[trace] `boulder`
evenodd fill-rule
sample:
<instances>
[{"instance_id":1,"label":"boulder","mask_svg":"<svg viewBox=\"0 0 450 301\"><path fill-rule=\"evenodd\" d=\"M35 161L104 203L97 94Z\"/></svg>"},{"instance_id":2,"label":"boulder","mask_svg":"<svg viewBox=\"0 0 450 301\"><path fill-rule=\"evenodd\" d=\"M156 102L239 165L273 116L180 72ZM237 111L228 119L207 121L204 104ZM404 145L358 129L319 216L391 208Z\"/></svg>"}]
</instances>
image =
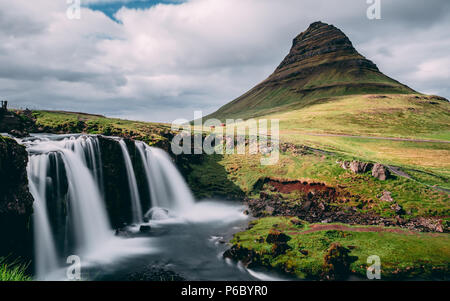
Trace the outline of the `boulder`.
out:
<instances>
[{"instance_id":1,"label":"boulder","mask_svg":"<svg viewBox=\"0 0 450 301\"><path fill-rule=\"evenodd\" d=\"M391 205L391 207L390 208L395 211L395 213L399 214L403 213L403 209L400 205L395 203L396 204Z\"/></svg>"},{"instance_id":2,"label":"boulder","mask_svg":"<svg viewBox=\"0 0 450 301\"><path fill-rule=\"evenodd\" d=\"M383 191L383 193L381 197L380 196L380 200L387 202L393 202L394 200L391 195L391 192L387 191Z\"/></svg>"},{"instance_id":3,"label":"boulder","mask_svg":"<svg viewBox=\"0 0 450 301\"><path fill-rule=\"evenodd\" d=\"M291 238L285 234L277 230L274 229L270 230L266 240L267 243L283 243L287 242L292 239Z\"/></svg>"},{"instance_id":4,"label":"boulder","mask_svg":"<svg viewBox=\"0 0 450 301\"><path fill-rule=\"evenodd\" d=\"M287 250L289 250L292 248L285 242L278 242L280 243L275 243L272 247L272 253L274 256L275 257L285 254Z\"/></svg>"},{"instance_id":5,"label":"boulder","mask_svg":"<svg viewBox=\"0 0 450 301\"><path fill-rule=\"evenodd\" d=\"M342 168L346 170L350 168L350 162L348 161L337 161L337 162L341 167Z\"/></svg>"},{"instance_id":6,"label":"boulder","mask_svg":"<svg viewBox=\"0 0 450 301\"><path fill-rule=\"evenodd\" d=\"M389 178L390 174L389 170L384 166L381 164L377 163L373 166L372 171L372 176L378 179L383 181Z\"/></svg>"},{"instance_id":7,"label":"boulder","mask_svg":"<svg viewBox=\"0 0 450 301\"><path fill-rule=\"evenodd\" d=\"M139 230L140 230L141 233L146 233L150 232L151 228L149 225L141 225Z\"/></svg>"},{"instance_id":8,"label":"boulder","mask_svg":"<svg viewBox=\"0 0 450 301\"><path fill-rule=\"evenodd\" d=\"M363 173L367 172L372 166L372 164L371 163L355 161L352 161L349 165L350 170L356 174Z\"/></svg>"},{"instance_id":9,"label":"boulder","mask_svg":"<svg viewBox=\"0 0 450 301\"><path fill-rule=\"evenodd\" d=\"M323 278L328 279L334 279L341 280L346 278L350 272L349 267L350 269L351 259L349 255L350 250L339 243L332 243L326 253L324 257L324 267Z\"/></svg>"},{"instance_id":10,"label":"boulder","mask_svg":"<svg viewBox=\"0 0 450 301\"><path fill-rule=\"evenodd\" d=\"M9 133L11 135L17 138L21 138L29 136L29 134L25 131L21 131L16 129L12 129Z\"/></svg>"}]
</instances>

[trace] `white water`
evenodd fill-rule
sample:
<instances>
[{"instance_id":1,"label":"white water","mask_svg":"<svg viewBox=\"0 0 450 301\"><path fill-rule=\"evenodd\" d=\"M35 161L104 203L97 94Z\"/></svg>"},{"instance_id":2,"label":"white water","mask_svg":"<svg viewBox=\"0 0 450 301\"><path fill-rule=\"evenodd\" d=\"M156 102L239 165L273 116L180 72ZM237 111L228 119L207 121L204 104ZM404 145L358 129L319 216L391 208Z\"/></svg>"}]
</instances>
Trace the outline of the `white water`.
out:
<instances>
[{"instance_id":1,"label":"white water","mask_svg":"<svg viewBox=\"0 0 450 301\"><path fill-rule=\"evenodd\" d=\"M47 214L46 197L46 175L48 159L48 154L38 156L34 156L30 158L30 162L27 168L29 179L29 188L34 198L33 208L35 213L33 218L35 243L35 250L36 273L40 279L44 278L48 273L57 268L57 254Z\"/></svg>"},{"instance_id":2,"label":"white water","mask_svg":"<svg viewBox=\"0 0 450 301\"><path fill-rule=\"evenodd\" d=\"M97 165L96 155L92 156L93 152L92 144L85 142L95 138L84 136L68 136L61 140L52 140L46 137L24 141L30 154L28 169L30 191L35 199L35 212L34 216L36 248L35 246L37 277L43 278L56 268L57 258L54 239L50 228L46 205L46 184L49 179L50 153L57 153L61 156L55 156L57 161L62 160L68 184L68 209L74 228L77 252L82 253L91 252L99 247L106 241L113 237L100 192L98 188L99 184L93 172L88 167L88 161L94 169Z\"/></svg>"},{"instance_id":3,"label":"white water","mask_svg":"<svg viewBox=\"0 0 450 301\"><path fill-rule=\"evenodd\" d=\"M30 190L35 199L35 211L34 215L36 246L36 268L39 279L64 279L67 266L63 264L65 257L72 254L65 250L57 253L47 210L47 201L46 186L53 178L57 187L66 177L69 187L67 193L69 221L65 224L73 226L76 244L75 254L81 257L83 270L90 267L98 267L108 270L106 265L111 266L130 256L149 256L154 253L161 254L155 256L166 256L169 261L183 258L185 250L189 250L189 258L185 258L186 263L193 259L192 271L196 271L198 266L196 259L199 253L203 253L199 260L209 260L209 249L204 246L202 237L198 238L198 229L205 229L216 232L210 227L225 227L229 224L247 219L241 206L236 206L214 202L195 202L189 189L168 155L162 150L150 147L140 142L136 143L144 164L151 195L154 219L150 222L152 229L176 227L179 223L197 227L182 227L186 232L178 237L178 231L173 233L174 237L136 237L127 239L114 236L108 221L100 188L102 182L101 168L96 172L96 166L101 166L100 151L97 138L88 136L49 136L22 140L30 154L28 173L30 181ZM50 175L51 158L60 163L56 165L56 174ZM209 270L215 274L215 260ZM199 244L197 251L196 244L192 244L192 239L197 239ZM129 178L136 180L133 172L128 174ZM165 215L166 211L159 208L168 208L169 215ZM134 230L139 236L139 226ZM132 171L131 158L128 166ZM176 242L187 236L185 241ZM127 165L126 158L124 151L124 160ZM219 260L217 267L221 266Z\"/></svg>"},{"instance_id":4,"label":"white water","mask_svg":"<svg viewBox=\"0 0 450 301\"><path fill-rule=\"evenodd\" d=\"M123 155L126 168L129 188L130 192L130 196L132 205L132 210L133 222L138 223L142 223L142 219L143 217L140 199L139 192L133 167L126 143L122 140L119 140L119 142Z\"/></svg>"},{"instance_id":5,"label":"white water","mask_svg":"<svg viewBox=\"0 0 450 301\"><path fill-rule=\"evenodd\" d=\"M180 173L178 171L168 154L162 150L157 148L151 147L141 142L135 142L145 166L145 170L150 190L150 196L152 203L150 207L156 207L168 209L172 212L180 214L184 213L194 206L195 202L191 192Z\"/></svg>"},{"instance_id":6,"label":"white water","mask_svg":"<svg viewBox=\"0 0 450 301\"><path fill-rule=\"evenodd\" d=\"M72 216L75 224L78 228L76 232L77 246L81 252L88 252L93 250L107 240L113 236L100 193L93 176L89 169L81 161L76 154L68 150L63 150L63 159L66 170L66 173L69 185L69 199Z\"/></svg>"}]
</instances>

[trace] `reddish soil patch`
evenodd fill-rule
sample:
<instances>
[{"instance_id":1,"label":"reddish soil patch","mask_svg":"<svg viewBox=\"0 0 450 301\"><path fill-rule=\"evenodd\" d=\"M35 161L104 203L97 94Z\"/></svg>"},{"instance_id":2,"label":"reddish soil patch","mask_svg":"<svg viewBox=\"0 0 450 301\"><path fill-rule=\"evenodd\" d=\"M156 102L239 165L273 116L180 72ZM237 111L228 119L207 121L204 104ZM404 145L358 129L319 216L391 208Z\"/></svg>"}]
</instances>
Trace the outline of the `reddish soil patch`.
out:
<instances>
[{"instance_id":1,"label":"reddish soil patch","mask_svg":"<svg viewBox=\"0 0 450 301\"><path fill-rule=\"evenodd\" d=\"M304 192L306 194L312 192L312 193L321 192L325 192L331 195L335 196L336 192L335 188L327 186L322 183L309 183L305 181L284 181L273 179L266 179L265 182L275 188L277 192L284 193L289 193L293 192L298 191Z\"/></svg>"}]
</instances>

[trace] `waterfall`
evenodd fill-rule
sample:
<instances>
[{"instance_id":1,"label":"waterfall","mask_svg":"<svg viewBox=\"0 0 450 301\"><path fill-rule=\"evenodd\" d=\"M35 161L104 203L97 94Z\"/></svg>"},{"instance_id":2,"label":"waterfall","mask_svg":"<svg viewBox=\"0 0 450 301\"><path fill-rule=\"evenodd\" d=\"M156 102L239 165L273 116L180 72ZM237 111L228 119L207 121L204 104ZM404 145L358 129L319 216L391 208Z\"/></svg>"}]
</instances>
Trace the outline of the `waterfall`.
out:
<instances>
[{"instance_id":1,"label":"waterfall","mask_svg":"<svg viewBox=\"0 0 450 301\"><path fill-rule=\"evenodd\" d=\"M115 238L108 219L104 202L102 164L99 140L96 136L82 135L36 135L20 140L27 148L29 159L27 169L30 191L35 200L33 219L34 228L36 273L38 279L48 279L63 267L64 257L73 254L82 256L86 260L108 260L124 252L132 253L148 252L147 248L129 241L124 245L125 241L121 238ZM171 159L163 150L151 147L141 142L135 142L143 164L148 184L153 210L160 208L161 212L184 213L194 205L193 196ZM143 217L137 181L128 149L123 139L114 138L120 145L126 169L134 222L141 222Z\"/></svg>"},{"instance_id":2,"label":"waterfall","mask_svg":"<svg viewBox=\"0 0 450 301\"><path fill-rule=\"evenodd\" d=\"M149 146L142 142L136 142L136 146L138 149L142 160L144 164L146 176L149 184L150 192L150 196L152 203L150 207L154 207L165 208L177 212L183 212L193 206L195 202L191 192L178 170L167 153L160 149Z\"/></svg>"},{"instance_id":3,"label":"waterfall","mask_svg":"<svg viewBox=\"0 0 450 301\"><path fill-rule=\"evenodd\" d=\"M132 210L133 222L137 223L141 223L143 218L141 205L140 200L139 192L133 167L126 143L122 140L119 140L119 142L123 155L126 168L131 200L132 206Z\"/></svg>"},{"instance_id":4,"label":"waterfall","mask_svg":"<svg viewBox=\"0 0 450 301\"><path fill-rule=\"evenodd\" d=\"M74 225L77 227L75 234L77 241L77 245L80 251L88 252L94 250L100 244L112 236L105 208L97 185L91 172L86 165L84 165L77 155L73 152L68 150L62 150L63 154L62 158L67 172L66 173L69 185L69 203Z\"/></svg>"},{"instance_id":5,"label":"waterfall","mask_svg":"<svg viewBox=\"0 0 450 301\"><path fill-rule=\"evenodd\" d=\"M91 252L113 236L109 223L99 187L101 176L98 157L94 146L99 144L96 138L88 136L62 136L63 140L54 140L46 138L35 138L23 141L29 153L28 174L31 192L35 200L34 204L35 208L34 219L36 245L35 249L36 267L38 278L46 275L56 267L57 257L54 239L49 221L47 203L49 196L46 191L48 184L59 186L60 169L56 168L56 179L54 182L50 174L51 154L56 162L56 166L62 165L64 169L64 176L67 180L67 210L69 214L68 218L75 238L74 246L76 252ZM56 187L57 191L63 190L62 187ZM66 230L69 226L67 221ZM57 201L63 203L62 199Z\"/></svg>"},{"instance_id":6,"label":"waterfall","mask_svg":"<svg viewBox=\"0 0 450 301\"><path fill-rule=\"evenodd\" d=\"M33 221L34 225L36 274L39 279L43 279L46 275L57 268L57 254L55 244L51 230L47 213L46 198L46 175L49 157L47 153L40 156L34 156L30 158L30 162L27 168L29 179L29 188L34 198L33 208L34 210L34 216Z\"/></svg>"}]
</instances>

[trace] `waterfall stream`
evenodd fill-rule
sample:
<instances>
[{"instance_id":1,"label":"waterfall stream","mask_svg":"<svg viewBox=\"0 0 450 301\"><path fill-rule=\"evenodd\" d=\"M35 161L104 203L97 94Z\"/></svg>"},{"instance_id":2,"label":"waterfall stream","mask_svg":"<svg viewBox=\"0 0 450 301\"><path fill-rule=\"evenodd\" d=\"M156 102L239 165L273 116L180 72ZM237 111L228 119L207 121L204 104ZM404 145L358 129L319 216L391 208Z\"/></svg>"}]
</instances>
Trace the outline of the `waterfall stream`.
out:
<instances>
[{"instance_id":1,"label":"waterfall stream","mask_svg":"<svg viewBox=\"0 0 450 301\"><path fill-rule=\"evenodd\" d=\"M119 140L119 142L122 152L125 163L127 174L129 188L132 207L133 222L137 223L141 223L143 218L141 204L138 187L137 185L136 178L132 163L126 143L122 140Z\"/></svg>"},{"instance_id":2,"label":"waterfall stream","mask_svg":"<svg viewBox=\"0 0 450 301\"><path fill-rule=\"evenodd\" d=\"M114 161L113 169L123 171L117 176L129 189L129 193L121 194L119 214L129 206L132 217L123 228L118 228L115 235L109 220L110 207L117 205L104 198L118 187L111 187L111 173L105 173L112 159L103 165L99 138L91 135L65 135L37 134L19 141L26 146L29 156L29 162L27 168L30 191L35 200L33 218L36 280L57 280L66 279L66 258L76 254L81 260L85 279L114 279L127 276L121 270L142 269L142 260L153 262L177 262L176 267L194 279L205 277L216 279L255 279L251 275L218 258L217 252L223 252L224 247L209 238L223 231L229 233L229 226L245 221L246 217L241 206L205 201L196 203L190 190L169 155L162 150L138 141L135 142L137 156L130 156L129 149L123 139L114 137L102 138L119 145L121 154L114 154L112 158L122 158L123 162ZM151 208L146 215L149 219L144 222L139 191L147 193L151 203L144 207ZM200 274L197 266L208 263ZM143 172L147 179L136 179ZM124 211L122 218L129 219ZM142 166L144 170L135 171ZM148 233L149 225L152 232Z\"/></svg>"},{"instance_id":3,"label":"waterfall stream","mask_svg":"<svg viewBox=\"0 0 450 301\"><path fill-rule=\"evenodd\" d=\"M35 199L34 207L35 257L37 278L42 279L55 270L62 261L61 256L69 253L86 254L94 253L107 245L114 237L105 207L102 159L98 138L90 135L35 135L21 141L27 148L29 154L28 175L31 192ZM192 194L170 158L164 151L149 146L142 142L136 142L138 158L142 160L152 203L147 207L160 208L176 213L185 211L195 204ZM122 154L130 195L132 222L140 224L144 221L136 175L128 148L124 140L119 138L111 138L119 144Z\"/></svg>"},{"instance_id":4,"label":"waterfall stream","mask_svg":"<svg viewBox=\"0 0 450 301\"><path fill-rule=\"evenodd\" d=\"M35 199L34 207L35 211L34 217L36 270L38 278L42 278L56 268L58 260L54 235L59 229L52 231L49 220L47 203L52 197L50 192L54 191L58 193L63 189L59 173L60 165L65 172L64 177L67 183L67 199L66 210L69 214L64 226L72 231L75 238L73 251L84 253L93 250L113 236L99 188L101 179L98 156L94 153L99 149L93 145L98 145L96 138L88 136L63 136L61 140L54 140L47 137L25 140L29 154L28 176L30 185L30 191ZM56 165L56 174L51 173L51 165ZM60 204L61 200L57 198L56 202Z\"/></svg>"},{"instance_id":5,"label":"waterfall stream","mask_svg":"<svg viewBox=\"0 0 450 301\"><path fill-rule=\"evenodd\" d=\"M152 203L151 209L153 207L168 209L174 212L180 213L192 207L195 202L191 192L189 188L181 175L178 171L168 154L162 150L157 148L151 147L141 142L135 142L144 164L146 175L150 189L150 196Z\"/></svg>"}]
</instances>

